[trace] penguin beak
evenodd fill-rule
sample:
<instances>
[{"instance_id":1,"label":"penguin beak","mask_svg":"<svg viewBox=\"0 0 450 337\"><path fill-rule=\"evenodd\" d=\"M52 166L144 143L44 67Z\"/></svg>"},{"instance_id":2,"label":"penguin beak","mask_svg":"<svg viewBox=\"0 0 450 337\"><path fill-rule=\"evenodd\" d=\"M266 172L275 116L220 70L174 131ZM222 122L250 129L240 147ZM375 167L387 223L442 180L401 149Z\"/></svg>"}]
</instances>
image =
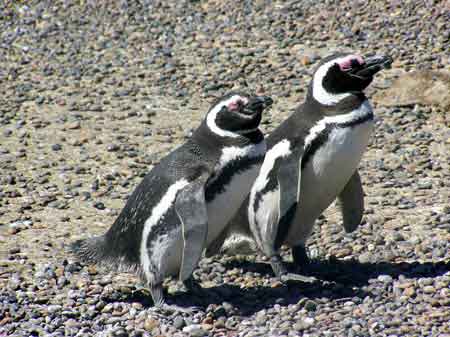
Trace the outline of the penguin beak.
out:
<instances>
[{"instance_id":1,"label":"penguin beak","mask_svg":"<svg viewBox=\"0 0 450 337\"><path fill-rule=\"evenodd\" d=\"M255 98L257 103L262 105L264 109L272 105L273 103L273 101L271 97L267 96L258 96Z\"/></svg>"},{"instance_id":2,"label":"penguin beak","mask_svg":"<svg viewBox=\"0 0 450 337\"><path fill-rule=\"evenodd\" d=\"M369 78L373 76L378 72L384 69L389 69L393 61L392 57L385 55L378 55L365 58L364 59L365 62L359 66L352 68L349 72L350 75L364 79Z\"/></svg>"},{"instance_id":3,"label":"penguin beak","mask_svg":"<svg viewBox=\"0 0 450 337\"><path fill-rule=\"evenodd\" d=\"M244 108L244 113L249 114L259 113L263 111L266 108L272 105L273 101L271 97L267 96L256 96L252 98L251 98Z\"/></svg>"}]
</instances>

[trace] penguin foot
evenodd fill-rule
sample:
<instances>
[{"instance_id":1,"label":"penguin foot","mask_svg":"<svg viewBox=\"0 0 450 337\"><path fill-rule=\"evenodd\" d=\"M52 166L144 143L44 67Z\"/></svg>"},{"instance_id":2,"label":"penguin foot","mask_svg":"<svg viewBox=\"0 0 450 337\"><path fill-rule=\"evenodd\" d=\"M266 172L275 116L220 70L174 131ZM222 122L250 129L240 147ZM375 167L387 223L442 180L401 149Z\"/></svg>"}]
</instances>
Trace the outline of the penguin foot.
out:
<instances>
[{"instance_id":1,"label":"penguin foot","mask_svg":"<svg viewBox=\"0 0 450 337\"><path fill-rule=\"evenodd\" d=\"M282 274L287 274L287 271L280 256L279 255L275 255L270 258L270 264L274 273L276 277L280 278Z\"/></svg>"},{"instance_id":2,"label":"penguin foot","mask_svg":"<svg viewBox=\"0 0 450 337\"><path fill-rule=\"evenodd\" d=\"M193 306L189 307L182 307L177 305L171 304L170 305L165 302L163 294L163 289L161 284L157 285L150 285L150 290L154 303L154 310L161 311L167 313L174 313L179 312L183 313L192 314L201 311L202 309L198 307Z\"/></svg>"},{"instance_id":3,"label":"penguin foot","mask_svg":"<svg viewBox=\"0 0 450 337\"><path fill-rule=\"evenodd\" d=\"M279 277L281 282L286 283L284 282L291 281L298 281L306 283L313 283L317 281L318 280L314 277L311 277L297 274L289 273L285 273Z\"/></svg>"},{"instance_id":4,"label":"penguin foot","mask_svg":"<svg viewBox=\"0 0 450 337\"><path fill-rule=\"evenodd\" d=\"M317 281L317 279L313 277L306 276L298 274L289 273L283 263L280 256L276 255L271 258L270 263L274 272L274 273L279 280L284 283L288 281L298 281L308 283L313 283Z\"/></svg>"},{"instance_id":5,"label":"penguin foot","mask_svg":"<svg viewBox=\"0 0 450 337\"><path fill-rule=\"evenodd\" d=\"M294 263L297 267L304 268L310 265L311 263L306 247L303 245L299 245L292 248L292 252L293 260Z\"/></svg>"},{"instance_id":6,"label":"penguin foot","mask_svg":"<svg viewBox=\"0 0 450 337\"><path fill-rule=\"evenodd\" d=\"M172 304L168 304L164 302L156 306L155 304L154 310L161 311L167 313L180 313L193 314L201 311L203 310L199 307L194 306L186 307L182 307L178 305Z\"/></svg>"},{"instance_id":7,"label":"penguin foot","mask_svg":"<svg viewBox=\"0 0 450 337\"><path fill-rule=\"evenodd\" d=\"M183 285L182 290L187 292L196 293L201 292L203 289L195 279L192 276L187 279L183 281Z\"/></svg>"}]
</instances>

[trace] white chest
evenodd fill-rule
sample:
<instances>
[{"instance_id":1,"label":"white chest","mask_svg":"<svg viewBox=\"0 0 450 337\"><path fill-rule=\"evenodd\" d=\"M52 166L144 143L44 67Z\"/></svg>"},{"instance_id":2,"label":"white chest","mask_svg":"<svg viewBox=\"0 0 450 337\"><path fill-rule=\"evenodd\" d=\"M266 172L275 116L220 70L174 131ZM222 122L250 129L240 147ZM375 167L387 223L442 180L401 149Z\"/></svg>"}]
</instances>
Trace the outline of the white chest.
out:
<instances>
[{"instance_id":1,"label":"white chest","mask_svg":"<svg viewBox=\"0 0 450 337\"><path fill-rule=\"evenodd\" d=\"M229 183L224 187L224 191L221 193L216 195L214 199L207 204L208 220L208 234L207 241L209 245L222 231L240 207L249 193L252 185L257 176L260 166L261 165L253 165L250 169L234 174Z\"/></svg>"},{"instance_id":2,"label":"white chest","mask_svg":"<svg viewBox=\"0 0 450 337\"><path fill-rule=\"evenodd\" d=\"M233 174L228 182L222 187L222 191L214 196L212 200L207 203L208 221L208 229L207 244L212 243L223 230L238 210L250 191L252 185L257 176L258 172L263 160L263 157L266 152L266 143L263 141L257 144L253 144L243 147L237 147L233 146L224 148L216 169L219 176L224 173L230 163L234 162L237 169ZM253 164L248 167L241 167L249 160L253 160Z\"/></svg>"},{"instance_id":3,"label":"white chest","mask_svg":"<svg viewBox=\"0 0 450 337\"><path fill-rule=\"evenodd\" d=\"M363 154L366 150L373 127L373 121L369 121L352 127L341 128L341 127L334 128L330 133L327 140L315 153L303 169L302 171L299 204L293 225L291 227L288 241L294 242L305 239L311 231L315 221L320 214L333 202L344 187L358 166Z\"/></svg>"},{"instance_id":4,"label":"white chest","mask_svg":"<svg viewBox=\"0 0 450 337\"><path fill-rule=\"evenodd\" d=\"M207 202L208 228L207 242L206 247L217 238L238 210L248 194L252 184L259 170L260 165L254 165L249 169L235 174L221 192L215 195L211 201ZM168 236L162 237L159 243L158 249L153 254L154 264L160 264L160 268L164 275L178 275L183 253L182 249L183 245L183 238L182 233L179 229L174 231Z\"/></svg>"}]
</instances>

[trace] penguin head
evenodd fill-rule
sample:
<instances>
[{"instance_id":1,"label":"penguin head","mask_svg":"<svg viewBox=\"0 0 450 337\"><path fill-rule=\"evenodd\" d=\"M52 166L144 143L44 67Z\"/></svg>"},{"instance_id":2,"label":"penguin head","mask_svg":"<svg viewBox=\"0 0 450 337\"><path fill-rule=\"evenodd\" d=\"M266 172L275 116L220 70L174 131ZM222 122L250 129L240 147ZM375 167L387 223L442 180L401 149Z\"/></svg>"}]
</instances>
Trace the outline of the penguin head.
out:
<instances>
[{"instance_id":1,"label":"penguin head","mask_svg":"<svg viewBox=\"0 0 450 337\"><path fill-rule=\"evenodd\" d=\"M206 118L208 127L215 133L224 136L228 136L235 137L241 134L245 134L256 130L260 124L263 110L271 105L273 102L271 98L267 96L261 96L251 95L241 92L231 92L217 100L212 106Z\"/></svg>"},{"instance_id":2,"label":"penguin head","mask_svg":"<svg viewBox=\"0 0 450 337\"><path fill-rule=\"evenodd\" d=\"M361 93L372 81L375 74L385 68L389 68L393 61L390 56L380 56L364 57L354 54L340 54L334 54L323 59L314 73L312 82L312 95L316 100L325 105L333 105L349 95Z\"/></svg>"}]
</instances>

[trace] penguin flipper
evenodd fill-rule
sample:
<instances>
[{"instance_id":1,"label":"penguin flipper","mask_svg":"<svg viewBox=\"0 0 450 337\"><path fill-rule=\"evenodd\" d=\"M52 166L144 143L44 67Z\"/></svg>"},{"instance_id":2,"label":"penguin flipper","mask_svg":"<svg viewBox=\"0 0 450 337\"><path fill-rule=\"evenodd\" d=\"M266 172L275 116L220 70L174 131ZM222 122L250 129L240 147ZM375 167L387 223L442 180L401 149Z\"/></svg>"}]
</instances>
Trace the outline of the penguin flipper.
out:
<instances>
[{"instance_id":1,"label":"penguin flipper","mask_svg":"<svg viewBox=\"0 0 450 337\"><path fill-rule=\"evenodd\" d=\"M301 176L299 172L301 159L301 153L293 153L282 161L278 170L277 176L280 192L279 202L280 216L275 246L280 247L283 243L288 232L299 201Z\"/></svg>"},{"instance_id":2,"label":"penguin flipper","mask_svg":"<svg viewBox=\"0 0 450 337\"><path fill-rule=\"evenodd\" d=\"M284 139L276 144L267 152L259 174L251 190L248 210L249 226L258 247L266 256L270 258L277 255L276 252L283 242L289 227L292 216L295 212L298 200L299 172L299 158L301 154L302 148L297 146L292 149L290 140Z\"/></svg>"},{"instance_id":3,"label":"penguin flipper","mask_svg":"<svg viewBox=\"0 0 450 337\"><path fill-rule=\"evenodd\" d=\"M363 216L364 208L364 194L360 176L357 170L356 170L344 188L338 196L338 199L343 219L343 227L347 233L353 232L359 225Z\"/></svg>"},{"instance_id":4,"label":"penguin flipper","mask_svg":"<svg viewBox=\"0 0 450 337\"><path fill-rule=\"evenodd\" d=\"M208 229L207 224L207 212L204 188L207 176L204 180L200 178L189 184L177 194L175 205L175 209L182 223L183 237L184 243L182 261L180 269L179 277L181 281L188 279L192 274L200 259L204 248L205 248Z\"/></svg>"}]
</instances>

